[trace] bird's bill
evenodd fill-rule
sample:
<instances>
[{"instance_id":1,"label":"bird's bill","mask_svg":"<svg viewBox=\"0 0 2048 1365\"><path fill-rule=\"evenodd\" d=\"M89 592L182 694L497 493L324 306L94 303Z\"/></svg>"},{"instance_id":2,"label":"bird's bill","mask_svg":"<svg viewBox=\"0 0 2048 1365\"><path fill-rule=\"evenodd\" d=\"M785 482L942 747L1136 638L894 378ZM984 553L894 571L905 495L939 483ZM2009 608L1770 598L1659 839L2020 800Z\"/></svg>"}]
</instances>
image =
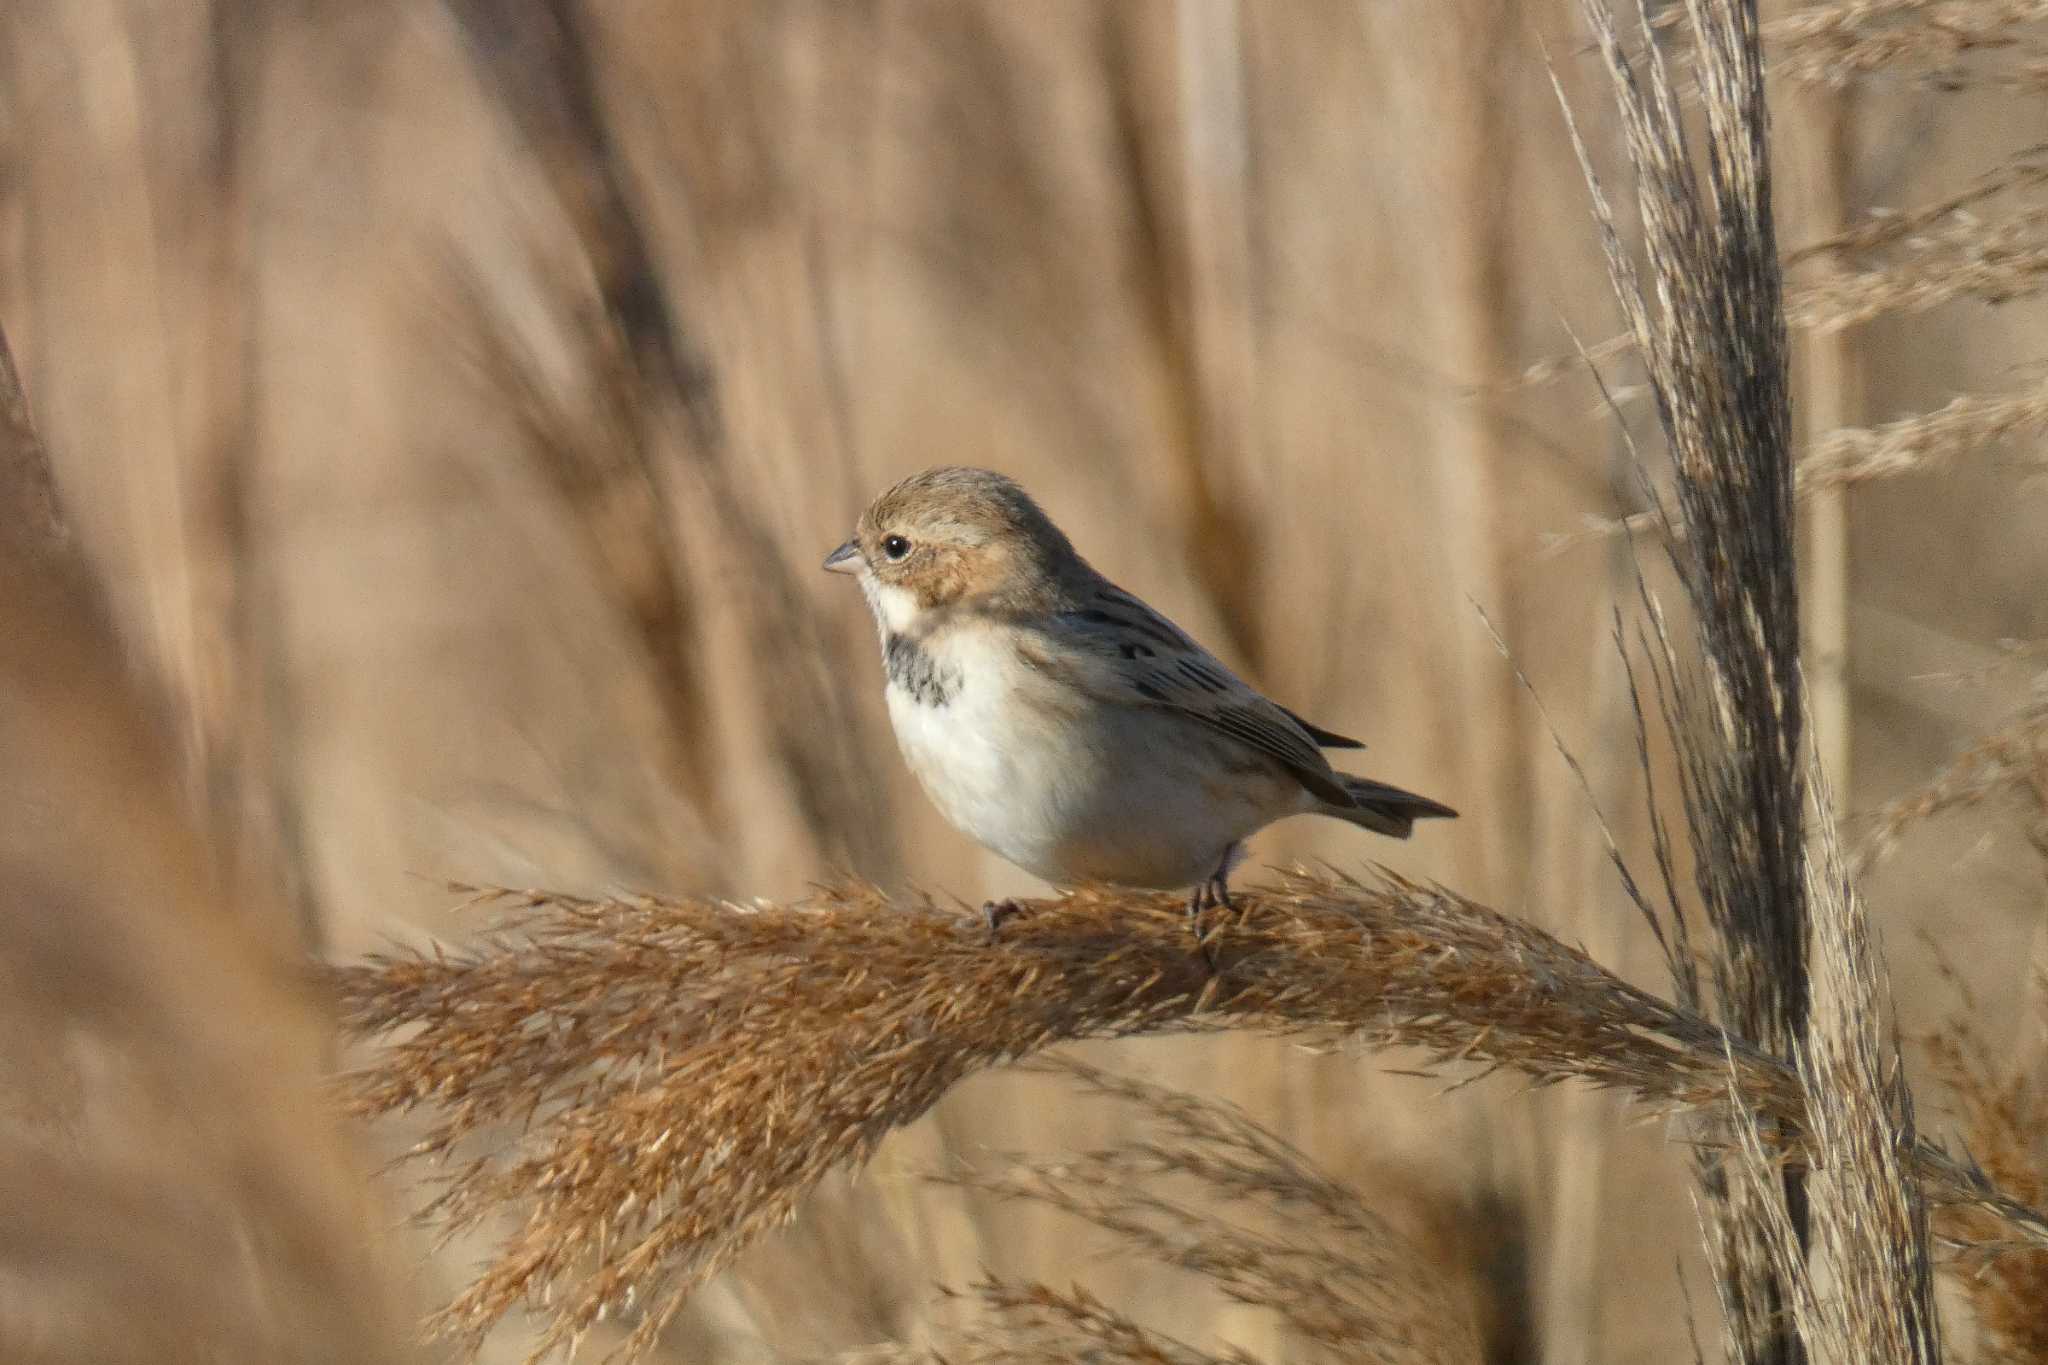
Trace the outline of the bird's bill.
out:
<instances>
[{"instance_id":1,"label":"bird's bill","mask_svg":"<svg viewBox=\"0 0 2048 1365\"><path fill-rule=\"evenodd\" d=\"M858 571L861 561L857 541L850 539L838 547L823 561L822 568L829 572L850 574Z\"/></svg>"}]
</instances>

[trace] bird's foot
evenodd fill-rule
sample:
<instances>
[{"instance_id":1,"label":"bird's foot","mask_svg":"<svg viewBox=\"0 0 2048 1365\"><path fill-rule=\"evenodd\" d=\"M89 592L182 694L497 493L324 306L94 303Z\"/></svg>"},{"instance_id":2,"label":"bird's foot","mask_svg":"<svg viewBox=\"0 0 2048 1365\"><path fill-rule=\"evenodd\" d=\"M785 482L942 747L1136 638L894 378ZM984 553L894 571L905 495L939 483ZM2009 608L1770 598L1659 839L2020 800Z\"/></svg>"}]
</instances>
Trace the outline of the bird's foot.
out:
<instances>
[{"instance_id":1,"label":"bird's foot","mask_svg":"<svg viewBox=\"0 0 2048 1365\"><path fill-rule=\"evenodd\" d=\"M1198 950L1212 979L1217 975L1218 964L1210 933L1205 922L1208 910L1233 908L1226 883L1220 878L1212 877L1197 885L1191 894L1188 906L1189 921L1194 934Z\"/></svg>"},{"instance_id":2,"label":"bird's foot","mask_svg":"<svg viewBox=\"0 0 2048 1365\"><path fill-rule=\"evenodd\" d=\"M1005 898L999 901L986 901L980 909L987 928L988 938L991 943L997 941L1002 923L1025 913L1025 907L1014 899Z\"/></svg>"}]
</instances>

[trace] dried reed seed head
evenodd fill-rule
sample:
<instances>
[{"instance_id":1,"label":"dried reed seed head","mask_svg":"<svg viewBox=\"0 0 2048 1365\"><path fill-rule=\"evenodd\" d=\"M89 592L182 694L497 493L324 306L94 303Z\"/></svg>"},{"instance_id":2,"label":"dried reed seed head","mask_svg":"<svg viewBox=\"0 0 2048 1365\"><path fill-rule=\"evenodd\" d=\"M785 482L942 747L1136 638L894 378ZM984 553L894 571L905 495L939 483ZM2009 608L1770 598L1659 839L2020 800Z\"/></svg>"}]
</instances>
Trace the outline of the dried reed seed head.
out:
<instances>
[{"instance_id":1,"label":"dried reed seed head","mask_svg":"<svg viewBox=\"0 0 2048 1365\"><path fill-rule=\"evenodd\" d=\"M522 1303L549 1318L541 1349L563 1346L630 1297L640 1315L629 1349L647 1345L687 1292L788 1213L828 1170L864 1160L888 1133L917 1119L963 1077L1073 1039L1243 1028L1296 1037L1418 1047L1442 1066L1509 1067L1542 1084L1577 1078L1624 1089L1657 1108L1722 1106L1732 1063L1745 1105L1796 1133L1806 1106L1796 1075L1698 1017L1630 986L1548 934L1444 891L1383 875L1368 881L1295 873L1272 893L1239 893L1239 910L1215 918L1216 976L1202 964L1178 897L1089 890L1030 906L991 943L980 916L892 902L870 887L827 890L800 907L654 899L598 901L499 892L514 910L487 947L467 956L399 956L335 973L350 1028L391 1041L349 1090L365 1114L424 1108L427 1128L415 1154L454 1163L430 1216L456 1228L509 1208L527 1214L490 1266L438 1319L441 1329L475 1338ZM2048 1244L2048 1223L1927 1148L1915 1152L1921 1175L1946 1198L1977 1200Z\"/></svg>"},{"instance_id":2,"label":"dried reed seed head","mask_svg":"<svg viewBox=\"0 0 2048 1365\"><path fill-rule=\"evenodd\" d=\"M1890 854L1913 826L1957 810L1972 808L1990 800L2018 796L2034 809L2042 852L2048 857L2048 706L2030 708L2006 728L1982 740L1959 756L1924 786L1891 802L1870 816L1857 856L1858 870L1868 869Z\"/></svg>"},{"instance_id":3,"label":"dried reed seed head","mask_svg":"<svg viewBox=\"0 0 2048 1365\"><path fill-rule=\"evenodd\" d=\"M2039 7L2030 0L1839 0L1805 6L1762 27L1772 52L1774 73L1788 79L1837 87L1867 76L1916 81L1949 92L1991 86L2038 90L2048 77L2048 47L2038 35Z\"/></svg>"},{"instance_id":4,"label":"dried reed seed head","mask_svg":"<svg viewBox=\"0 0 2048 1365\"><path fill-rule=\"evenodd\" d=\"M1132 1111L1134 1125L1110 1148L1040 1160L1011 1157L996 1169L974 1168L941 1178L968 1189L1063 1210L1109 1234L1126 1250L1200 1276L1235 1302L1270 1309L1285 1326L1289 1353L1312 1359L1359 1360L1405 1365L1478 1361L1479 1349L1472 1303L1455 1303L1446 1265L1423 1254L1360 1196L1317 1169L1302 1153L1231 1106L1146 1084L1063 1058L1043 1066ZM993 1308L1015 1313L1015 1302Z\"/></svg>"},{"instance_id":5,"label":"dried reed seed head","mask_svg":"<svg viewBox=\"0 0 2048 1365\"><path fill-rule=\"evenodd\" d=\"M1959 991L1961 1009L1923 1040L1931 1074L1943 1085L1966 1148L1990 1178L2018 1198L2039 1204L2048 1193L2048 1155L2041 1144L2048 1129L2048 1072L2043 1069L2038 1046L2027 1051L2016 1065L2009 1054L1994 1047L1966 1008L1971 1004L1960 977L1943 961L1943 976ZM1967 1301L1980 1330L1989 1335L2003 1360L2048 1360L2048 1248L2010 1248L1997 1221L1972 1208L1945 1209L1937 1227L1958 1250L1945 1264L1952 1287Z\"/></svg>"}]
</instances>

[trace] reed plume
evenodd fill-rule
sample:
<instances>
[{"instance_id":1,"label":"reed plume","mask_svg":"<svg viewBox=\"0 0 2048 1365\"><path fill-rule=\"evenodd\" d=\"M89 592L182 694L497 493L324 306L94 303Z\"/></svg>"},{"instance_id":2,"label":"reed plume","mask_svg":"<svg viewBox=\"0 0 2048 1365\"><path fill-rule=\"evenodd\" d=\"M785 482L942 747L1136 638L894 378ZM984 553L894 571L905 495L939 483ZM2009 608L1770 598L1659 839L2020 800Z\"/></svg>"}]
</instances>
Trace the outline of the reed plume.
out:
<instances>
[{"instance_id":1,"label":"reed plume","mask_svg":"<svg viewBox=\"0 0 2048 1365\"><path fill-rule=\"evenodd\" d=\"M1687 38L1707 131L1697 154L1683 122L1680 88L1662 48L1649 42L1637 67L1605 2L1582 3L1615 96L1633 182L1642 261L1622 243L1620 222L1573 122L1615 293L1649 382L1675 476L1675 511L1657 507L1660 522L1682 528L1665 542L1688 603L1702 661L1698 674L1680 667L1667 639L1652 661L1677 755L1699 907L1707 926L1711 1002L1687 959L1670 954L1680 998L1700 1009L1716 1008L1734 1031L1788 1060L1806 1033L1808 1004L1804 743L1784 293L1773 218L1761 44L1753 3L1687 4ZM1709 1259L1716 1271L1729 1353L1742 1361L1797 1362L1807 1350L1788 1308L1789 1286L1775 1245L1781 1224L1803 1248L1808 1226L1803 1174L1793 1169L1759 1182L1752 1168L1706 1151L1696 1162Z\"/></svg>"},{"instance_id":2,"label":"reed plume","mask_svg":"<svg viewBox=\"0 0 2048 1365\"><path fill-rule=\"evenodd\" d=\"M1837 844L1824 790L1815 805L1818 827L1810 903L1813 908L1813 1012L1796 1064L1808 1102L1809 1213L1815 1263L1826 1268L1825 1282L1802 1254L1802 1242L1785 1206L1773 1204L1773 1253L1780 1282L1793 1286L1793 1318L1812 1357L1845 1365L1866 1361L1942 1361L1942 1334L1936 1310L1927 1192L1912 1170L1917 1129L1914 1101L1890 1025L1889 978ZM1740 1115L1751 1186L1774 1174L1754 1162L1763 1145L1747 1115Z\"/></svg>"},{"instance_id":3,"label":"reed plume","mask_svg":"<svg viewBox=\"0 0 2048 1365\"><path fill-rule=\"evenodd\" d=\"M2017 798L2030 811L2029 836L2044 858L2048 858L2048 698L2024 708L2008 725L1976 742L1917 789L1897 798L1870 815L1857 859L1865 867L1875 865L1896 849L1909 829L1938 816L1977 807L1990 800Z\"/></svg>"},{"instance_id":4,"label":"reed plume","mask_svg":"<svg viewBox=\"0 0 2048 1365\"><path fill-rule=\"evenodd\" d=\"M1930 1073L1946 1085L1951 1109L1971 1156L2000 1186L2036 1203L2048 1196L2048 1153L2042 1138L2048 1131L2048 1022L2040 1009L2048 984L2037 961L2029 1017L2023 1020L2020 1047L2008 1051L1994 1045L1974 1008L1977 1002L1953 967L1943 959L1941 973L1957 994L1957 1010L1925 1039ZM1954 1209L1941 1220L1942 1231L1959 1244L1959 1253L1944 1266L1951 1284L1966 1301L1989 1350L1985 1358L2025 1362L2048 1361L2048 1249L2005 1246L1998 1227L1966 1209Z\"/></svg>"},{"instance_id":5,"label":"reed plume","mask_svg":"<svg viewBox=\"0 0 2048 1365\"><path fill-rule=\"evenodd\" d=\"M388 1041L374 1066L350 1079L352 1104L367 1116L424 1108L428 1127L413 1155L451 1164L430 1216L457 1229L507 1207L529 1212L483 1273L436 1319L441 1330L473 1341L520 1304L548 1317L538 1351L568 1346L600 1319L631 1304L639 1317L626 1349L646 1347L688 1292L789 1213L827 1171L862 1159L966 1076L1075 1039L1247 1029L1316 1042L1418 1047L1436 1068L1515 1070L1540 1085L1578 1078L1628 1093L1655 1110L1722 1110L1733 1070L1743 1103L1793 1142L1806 1123L1807 1099L1795 1072L1692 1012L1630 985L1539 929L1445 891L1381 874L1370 881L1295 873L1272 893L1241 893L1239 914L1217 932L1215 976L1194 950L1178 897L1090 891L1028 905L992 943L981 917L847 887L792 906L670 899L588 900L529 893L485 893L510 908L485 948L469 954L402 954L335 972L349 1030ZM2048 1246L2048 1220L1997 1193L1981 1176L1924 1144L1912 1156L1931 1198L1983 1207Z\"/></svg>"},{"instance_id":6,"label":"reed plume","mask_svg":"<svg viewBox=\"0 0 2048 1365\"><path fill-rule=\"evenodd\" d=\"M1448 1365L1481 1360L1471 1305L1458 1302L1439 1265L1359 1194L1318 1169L1303 1153L1232 1106L1114 1074L1056 1054L1038 1068L1069 1079L1087 1095L1114 1100L1131 1122L1113 1146L1041 1159L1012 1155L939 1176L944 1183L995 1197L1055 1208L1108 1235L1118 1249L1192 1273L1235 1302L1269 1311L1286 1327L1289 1358L1372 1361L1382 1365ZM1147 1350L1190 1351L1111 1314L1078 1290L1065 1294L1043 1283L1016 1284L988 1277L963 1291L985 1309L981 1320L954 1340L939 1342L939 1358L1005 1361L1072 1359L1097 1346L1114 1359L1147 1359Z\"/></svg>"}]
</instances>

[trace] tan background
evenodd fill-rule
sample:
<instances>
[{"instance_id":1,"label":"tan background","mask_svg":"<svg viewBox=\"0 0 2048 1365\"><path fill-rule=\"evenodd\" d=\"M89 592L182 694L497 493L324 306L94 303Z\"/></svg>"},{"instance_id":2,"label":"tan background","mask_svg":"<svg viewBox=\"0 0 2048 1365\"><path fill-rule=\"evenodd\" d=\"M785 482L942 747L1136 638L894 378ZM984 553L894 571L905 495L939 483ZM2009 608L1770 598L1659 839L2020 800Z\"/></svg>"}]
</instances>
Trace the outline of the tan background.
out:
<instances>
[{"instance_id":1,"label":"tan background","mask_svg":"<svg viewBox=\"0 0 2048 1365\"><path fill-rule=\"evenodd\" d=\"M1625 553L1582 523L1636 508L1615 426L1585 381L1498 391L1521 366L1616 330L1585 195L1543 63L1548 50L1612 175L1605 97L1565 4L1505 0L729 3L591 0L589 66L618 185L718 398L720 438L637 402L591 341L590 170L581 150L536 140L519 52L481 67L465 35L519 32L489 5L302 0L14 0L0 20L0 302L72 511L111 584L133 649L176 701L195 800L211 812L221 854L281 880L307 945L333 955L471 933L437 880L790 896L843 871L968 899L1038 889L942 825L903 771L885 727L869 620L847 584L814 571L874 490L932 462L984 463L1022 478L1102 570L1171 613L1292 707L1370 743L1369 771L1463 810L1402 847L1307 823L1262 838L1255 859L1377 860L1527 915L1658 990L1666 983L1605 865L1586 802L1474 608L1497 622L1627 841L1640 835L1633 743L1608 615L1627 585ZM1313 1057L1272 1042L1202 1040L1100 1049L1110 1063L1233 1099L1384 1200L1500 1317L1496 1359L1665 1361L1685 1355L1679 1262L1705 1315L1681 1160L1609 1099L1487 1083L1446 1097L1366 1056ZM1269 1344L1269 1326L1187 1284L1100 1256L1074 1227L921 1185L915 1173L951 1156L1096 1139L1101 1124L1026 1080L977 1080L697 1302L674 1334L675 1360L832 1352L929 1325L933 1283L991 1269L1086 1281L1184 1336ZM1846 566L1848 811L1886 801L2014 708L2025 677L1980 670L2002 639L2048 635L2048 503L1997 451L1944 470L1849 495ZM1845 209L1911 204L1956 187L2041 132L2026 101L1893 81L1848 96L1781 90L1781 226L1794 246ZM1963 968L1994 1021L2012 1017L2043 906L2039 869L2008 819L1927 829L1871 883L1909 1031L1947 1009L1922 932ZM2042 310L1966 303L1849 333L1801 414L1863 424L2038 379ZM650 634L617 589L674 570L679 625ZM420 1304L446 1294L480 1250L463 1243L433 1261ZM639 439L661 475L652 495L618 453Z\"/></svg>"}]
</instances>

